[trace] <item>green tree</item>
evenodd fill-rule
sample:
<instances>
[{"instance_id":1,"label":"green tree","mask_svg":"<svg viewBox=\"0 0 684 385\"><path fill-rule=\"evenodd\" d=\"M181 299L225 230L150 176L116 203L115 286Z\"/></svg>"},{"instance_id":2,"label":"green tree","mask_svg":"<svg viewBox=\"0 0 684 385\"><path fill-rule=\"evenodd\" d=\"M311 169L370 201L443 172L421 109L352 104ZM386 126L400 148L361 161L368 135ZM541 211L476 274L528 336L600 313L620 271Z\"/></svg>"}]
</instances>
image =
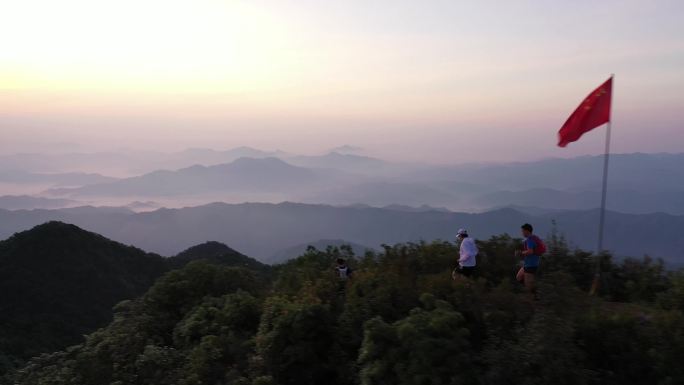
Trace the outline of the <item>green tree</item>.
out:
<instances>
[{"instance_id":1,"label":"green tree","mask_svg":"<svg viewBox=\"0 0 684 385\"><path fill-rule=\"evenodd\" d=\"M281 297L273 297L268 299L264 305L263 313L256 338L255 375L260 376L271 376L277 384L311 384L334 383L336 377L335 362L332 358L335 328L334 319L328 305L293 302Z\"/></svg>"},{"instance_id":2,"label":"green tree","mask_svg":"<svg viewBox=\"0 0 684 385\"><path fill-rule=\"evenodd\" d=\"M429 384L433 385L450 384L468 384L475 383L472 351L468 342L469 331L465 326L464 318L445 301L435 299L430 295L422 295L423 308L413 309L407 318L388 324L378 317L368 321L365 325L365 336L358 360L361 367L361 383L365 385L380 384Z\"/></svg>"}]
</instances>

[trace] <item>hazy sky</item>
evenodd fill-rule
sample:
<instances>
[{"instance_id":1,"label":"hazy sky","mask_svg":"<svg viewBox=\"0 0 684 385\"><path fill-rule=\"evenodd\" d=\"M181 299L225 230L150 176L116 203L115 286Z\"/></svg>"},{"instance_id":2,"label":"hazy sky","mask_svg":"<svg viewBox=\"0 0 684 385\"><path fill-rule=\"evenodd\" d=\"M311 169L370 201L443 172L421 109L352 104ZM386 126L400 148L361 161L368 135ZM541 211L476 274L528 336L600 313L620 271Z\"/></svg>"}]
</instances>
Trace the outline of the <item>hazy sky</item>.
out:
<instances>
[{"instance_id":1,"label":"hazy sky","mask_svg":"<svg viewBox=\"0 0 684 385\"><path fill-rule=\"evenodd\" d=\"M684 1L369 1L69 0L0 0L0 152L60 150L90 151L123 148L170 150L202 146L220 149L241 145L313 153L342 144L358 145L378 156L435 162L522 160L603 152L603 130L593 132L564 150L555 147L557 130L585 95L615 72L613 123L615 152L684 152Z\"/></svg>"}]
</instances>

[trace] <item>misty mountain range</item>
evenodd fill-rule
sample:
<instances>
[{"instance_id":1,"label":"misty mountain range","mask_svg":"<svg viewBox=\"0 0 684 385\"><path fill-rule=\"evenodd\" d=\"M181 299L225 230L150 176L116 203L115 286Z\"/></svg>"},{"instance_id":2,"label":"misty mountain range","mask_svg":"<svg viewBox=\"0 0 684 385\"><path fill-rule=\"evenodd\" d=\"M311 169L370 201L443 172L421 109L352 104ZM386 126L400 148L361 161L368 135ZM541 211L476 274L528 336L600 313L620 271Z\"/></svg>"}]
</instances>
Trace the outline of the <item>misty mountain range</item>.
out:
<instances>
[{"instance_id":1,"label":"misty mountain range","mask_svg":"<svg viewBox=\"0 0 684 385\"><path fill-rule=\"evenodd\" d=\"M174 170L197 165L209 166L230 163L240 158L253 158L257 159L275 157L297 166L321 168L343 168L363 173L386 168L393 168L393 164L377 159L350 153L359 150L350 146L341 146L323 155L311 156L292 154L281 151L265 151L244 146L226 150L217 150L201 148L191 148L179 152L169 153L146 151L132 151L93 153L35 154L0 155L0 178L3 172L21 170L25 173L52 174L63 172L99 173L130 176L144 174L160 170Z\"/></svg>"},{"instance_id":2,"label":"misty mountain range","mask_svg":"<svg viewBox=\"0 0 684 385\"><path fill-rule=\"evenodd\" d=\"M424 205L471 212L503 207L518 206L547 209L584 210L599 206L603 158L599 156L588 156L569 159L550 159L524 163L433 166L414 164L397 164L370 157L334 152L319 156L305 156L243 148L225 151L195 149L162 156L146 166L158 165L167 167L135 176L115 178L73 170L86 155L64 155L64 160L51 154L41 161L40 155L3 156L4 163L0 167L0 188L2 183L37 183L40 198L57 198L99 205L121 205L125 202L148 200L162 201L164 206L177 207L220 201L235 203L247 201L271 202L292 201L317 204L345 205L364 204L375 206L400 205L417 207ZM619 212L684 214L684 154L617 154L612 156L609 180L608 208ZM52 168L71 169L70 173L48 174L26 170L14 171L5 169L24 160L29 170L53 159ZM91 154L90 166L104 159L106 168L122 158L108 154ZM124 161L118 168L134 167ZM0 203L0 207L12 209L17 207ZM175 169L170 167L184 163L186 167ZM55 208L46 201L45 208ZM206 163L190 165L193 161Z\"/></svg>"},{"instance_id":3,"label":"misty mountain range","mask_svg":"<svg viewBox=\"0 0 684 385\"><path fill-rule=\"evenodd\" d=\"M113 182L88 185L77 188L64 188L49 190L54 195L94 196L158 196L196 194L216 192L254 192L283 193L316 188L320 184L333 181L336 171L300 167L291 165L277 158L240 158L230 163L211 166L197 165L175 171L155 171L141 176L122 179Z\"/></svg>"},{"instance_id":4,"label":"misty mountain range","mask_svg":"<svg viewBox=\"0 0 684 385\"><path fill-rule=\"evenodd\" d=\"M222 151L198 148L191 148L179 152L169 153L150 151L130 151L86 153L63 153L53 154L31 153L7 155L0 156L0 170L21 170L34 173L82 172L95 172L118 175L139 175L161 169L176 169L188 167L196 164L211 165L231 162L242 157L260 158L265 157L285 157L290 155L280 151L263 151L247 147L238 147L233 149Z\"/></svg>"},{"instance_id":5,"label":"misty mountain range","mask_svg":"<svg viewBox=\"0 0 684 385\"><path fill-rule=\"evenodd\" d=\"M453 240L455 231L461 227L468 228L474 237L483 239L506 232L517 237L521 223L529 222L535 225L537 233L544 237L550 232L554 220L558 231L565 235L572 245L588 250L595 250L599 210L540 212L533 215L510 209L503 209L477 214L449 212L437 210L415 211L387 208L359 207L341 207L290 203L274 204L256 203L234 204L217 203L200 206L177 209L160 209L139 214L124 208L103 208L87 207L53 210L0 210L0 239L50 220L58 220L74 224L112 239L164 255L173 255L191 246L207 241L219 241L262 261L275 262L289 249L327 239L338 239L377 249L383 244L411 241L440 239ZM641 256L646 254L664 258L670 264L677 265L683 262L684 238L680 235L684 224L684 216L664 214L626 214L609 212L607 216L605 247L620 256Z\"/></svg>"},{"instance_id":6,"label":"misty mountain range","mask_svg":"<svg viewBox=\"0 0 684 385\"><path fill-rule=\"evenodd\" d=\"M21 154L0 156L0 236L5 237L49 220L62 220L162 255L173 255L190 246L214 239L267 262L279 262L300 252L309 244L322 245L330 240L353 243L358 251L383 244L423 239L452 239L455 229L466 226L480 239L507 232L516 235L521 222L536 223L542 236L550 231L552 219L574 245L589 250L595 249L602 164L602 156L541 160L536 162L439 166L419 164L399 164L361 155L358 149L344 146L321 156L306 156L243 147L225 151L195 148L176 153ZM618 154L611 157L606 247L624 257L648 254L678 265L684 245L678 231L683 225L684 206L684 154ZM118 170L118 177L105 176L107 170Z\"/></svg>"}]
</instances>

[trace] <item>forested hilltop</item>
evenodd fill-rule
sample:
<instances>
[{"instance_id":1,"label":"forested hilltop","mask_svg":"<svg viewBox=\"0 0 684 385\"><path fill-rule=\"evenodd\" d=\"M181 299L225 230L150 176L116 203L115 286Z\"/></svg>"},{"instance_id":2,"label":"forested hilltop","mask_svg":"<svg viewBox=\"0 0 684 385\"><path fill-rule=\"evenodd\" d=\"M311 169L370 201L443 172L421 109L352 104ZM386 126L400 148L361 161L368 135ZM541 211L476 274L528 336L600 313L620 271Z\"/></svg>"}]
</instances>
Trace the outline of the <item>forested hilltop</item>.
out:
<instances>
[{"instance_id":1,"label":"forested hilltop","mask_svg":"<svg viewBox=\"0 0 684 385\"><path fill-rule=\"evenodd\" d=\"M16 234L0 243L0 346L0 377L7 371L22 365L30 358L45 352L60 350L83 341L84 336L112 322L112 307L120 301L141 296L166 272L198 259L204 259L217 264L246 267L265 272L271 268L216 242L209 242L192 247L174 257L166 258L112 241L98 234L86 231L73 225L59 222L49 222Z\"/></svg>"},{"instance_id":2,"label":"forested hilltop","mask_svg":"<svg viewBox=\"0 0 684 385\"><path fill-rule=\"evenodd\" d=\"M355 256L349 248L309 249L303 256L276 267L273 274L253 263L237 267L196 260L164 275L140 298L119 303L114 309L113 323L87 336L83 344L32 359L23 369L5 375L4 384L147 384L600 384L684 384L684 370L679 363L684 354L684 271L666 272L660 262L645 259L614 263L608 255L602 257L603 282L599 298L586 295L593 275L593 260L589 253L569 250L558 236L551 237L539 281L540 301L532 301L512 279L517 261L513 253L519 241L505 235L480 242L479 272L472 282L454 282L450 274L458 250L451 242L387 245L381 252ZM337 257L347 258L355 273L342 291L331 267Z\"/></svg>"}]
</instances>

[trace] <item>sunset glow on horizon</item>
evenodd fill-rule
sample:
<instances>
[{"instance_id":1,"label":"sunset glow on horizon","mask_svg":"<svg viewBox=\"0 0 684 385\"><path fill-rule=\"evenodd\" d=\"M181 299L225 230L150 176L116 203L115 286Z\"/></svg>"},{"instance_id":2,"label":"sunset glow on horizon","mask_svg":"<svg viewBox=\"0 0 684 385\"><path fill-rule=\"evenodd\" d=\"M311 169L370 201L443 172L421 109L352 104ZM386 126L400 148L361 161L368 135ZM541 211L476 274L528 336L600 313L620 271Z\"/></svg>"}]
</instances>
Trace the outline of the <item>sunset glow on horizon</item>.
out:
<instances>
[{"instance_id":1,"label":"sunset glow on horizon","mask_svg":"<svg viewBox=\"0 0 684 385\"><path fill-rule=\"evenodd\" d=\"M311 153L346 143L356 144L381 157L447 162L478 160L515 160L597 153L601 146L600 135L591 135L585 144L560 151L553 146L557 129L585 94L615 72L615 151L676 151L684 141L682 126L684 98L684 29L679 21L684 5L674 1L582 2L467 2L435 1L421 4L407 1L351 2L336 4L311 1L128 0L114 1L64 0L3 1L0 17L0 95L1 153L37 150L58 142L73 142L86 149L214 147L245 145ZM530 141L524 138L548 136L549 147L532 154L514 150ZM643 131L648 129L653 140L643 144ZM500 143L490 143L491 136L499 137ZM409 155L400 148L414 147Z\"/></svg>"}]
</instances>

